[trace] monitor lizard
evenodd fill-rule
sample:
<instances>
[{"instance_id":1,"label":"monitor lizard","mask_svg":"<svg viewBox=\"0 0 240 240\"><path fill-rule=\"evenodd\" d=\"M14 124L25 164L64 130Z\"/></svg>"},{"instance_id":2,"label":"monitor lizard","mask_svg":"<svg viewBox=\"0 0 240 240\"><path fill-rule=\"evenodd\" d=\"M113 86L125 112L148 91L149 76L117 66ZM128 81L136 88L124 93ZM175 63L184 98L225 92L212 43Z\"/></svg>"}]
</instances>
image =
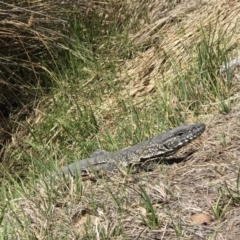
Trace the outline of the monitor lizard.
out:
<instances>
[{"instance_id":1,"label":"monitor lizard","mask_svg":"<svg viewBox=\"0 0 240 240\"><path fill-rule=\"evenodd\" d=\"M156 136L148 140L144 141L132 146L113 152L108 152L104 150L97 150L88 158L81 160L75 162L63 167L56 172L59 174L70 175L74 176L78 174L83 175L93 172L105 171L107 172L116 170L120 167L138 164L143 164L147 161L162 159L168 156L175 154L178 150L192 141L198 137L204 132L205 128L205 124L191 124L177 127L171 130Z\"/></svg>"}]
</instances>

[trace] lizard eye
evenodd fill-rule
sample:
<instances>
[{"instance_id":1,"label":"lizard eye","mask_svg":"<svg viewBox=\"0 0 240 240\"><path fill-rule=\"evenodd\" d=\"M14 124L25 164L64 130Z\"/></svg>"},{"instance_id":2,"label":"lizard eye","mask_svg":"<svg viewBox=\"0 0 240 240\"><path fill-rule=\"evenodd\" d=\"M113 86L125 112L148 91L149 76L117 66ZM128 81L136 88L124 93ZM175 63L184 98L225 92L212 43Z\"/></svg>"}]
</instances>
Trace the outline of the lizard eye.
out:
<instances>
[{"instance_id":1,"label":"lizard eye","mask_svg":"<svg viewBox=\"0 0 240 240\"><path fill-rule=\"evenodd\" d=\"M167 149L169 149L168 143L167 145L166 143L162 145Z\"/></svg>"},{"instance_id":2,"label":"lizard eye","mask_svg":"<svg viewBox=\"0 0 240 240\"><path fill-rule=\"evenodd\" d=\"M184 134L183 132L179 132L175 135L178 136L180 136Z\"/></svg>"}]
</instances>

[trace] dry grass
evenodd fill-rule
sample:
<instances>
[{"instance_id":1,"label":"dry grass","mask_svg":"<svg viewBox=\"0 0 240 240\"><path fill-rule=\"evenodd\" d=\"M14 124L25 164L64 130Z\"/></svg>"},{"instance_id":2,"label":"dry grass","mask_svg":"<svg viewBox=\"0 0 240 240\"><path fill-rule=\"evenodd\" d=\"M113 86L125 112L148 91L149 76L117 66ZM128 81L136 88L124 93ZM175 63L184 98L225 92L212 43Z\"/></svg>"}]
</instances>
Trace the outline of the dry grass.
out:
<instances>
[{"instance_id":1,"label":"dry grass","mask_svg":"<svg viewBox=\"0 0 240 240\"><path fill-rule=\"evenodd\" d=\"M239 235L240 192L238 175L240 170L239 150L239 82L240 70L236 68L230 95L226 101L230 102L233 107L228 114L219 114L216 110L220 103L215 99L202 103L198 119L207 124L207 130L200 138L179 153L176 157L188 156L184 160L167 165L159 165L151 172L143 172L134 175L110 174L106 177L95 182L72 179L55 183L50 188L32 189L34 185L20 190L21 199L9 199L12 211L5 214L5 222L10 222L18 227L8 234L15 239L22 239L26 236L38 239L73 239L212 239L220 240L237 239ZM229 40L224 48L228 52L236 54L240 36L238 30L240 3L236 1L197 1L170 1L152 1L151 6L148 1L129 1L129 10L134 9L133 18L142 19L140 31L132 30L130 36L137 50L132 52L131 58L121 60L119 69L114 80L123 82L121 94L122 99L126 97L126 92L137 102L143 101L145 106L149 106L162 91L162 84L169 85L170 91L176 81L172 84L175 75L173 66L178 65L182 71L189 71L189 65L194 65L192 55L197 58L197 52L192 51L200 41L202 28L209 32L216 31L212 38L216 38L223 34ZM110 109L117 107L117 101L112 92L103 94L103 104L95 106L97 114L101 115L103 111L109 113L103 117L109 128L113 128ZM203 213L211 217L211 222L204 224L193 224L189 218L196 213ZM46 115L38 110L40 114L30 117L32 124L39 125ZM20 129L12 139L18 139L17 134L24 132L24 136L28 134ZM187 113L189 117L187 121L191 122L193 118L191 113ZM169 94L169 102L174 102L173 95ZM155 216L151 215L150 206L154 209ZM74 107L65 114L70 114L75 111ZM76 142L70 146L72 151L76 146ZM222 62L218 62L216 69L221 67ZM150 14L145 19L144 11ZM120 7L119 17L124 9ZM150 204L144 192L150 197ZM206 89L202 89L203 96ZM58 139L56 134L53 139Z\"/></svg>"},{"instance_id":2,"label":"dry grass","mask_svg":"<svg viewBox=\"0 0 240 240\"><path fill-rule=\"evenodd\" d=\"M202 0L194 1L182 1L171 1L171 5L168 1L154 1L150 4L146 1L141 5L137 2L132 7L140 8L137 12L143 12L142 8L146 8L145 11L149 13L148 21L143 21L142 26L140 30L131 34L131 39L137 46L138 51L134 52L134 58L124 62L121 70L120 79L124 79L129 80L123 92L129 94L140 101L142 96L147 96L154 91L157 84L161 89L163 81L170 85L175 74L171 66L176 65L183 71L187 71L193 63L193 56L197 57L194 48L199 44L202 39L202 28L208 33L214 32L213 39L217 40L222 34L226 39L226 52L231 51L238 46L240 35L238 29L240 6L239 2L235 1L206 1ZM236 49L232 54L237 54Z\"/></svg>"},{"instance_id":3,"label":"dry grass","mask_svg":"<svg viewBox=\"0 0 240 240\"><path fill-rule=\"evenodd\" d=\"M157 165L153 172L144 172L135 175L125 176L119 174L109 176L96 182L86 181L76 183L73 181L57 183L51 193L51 197L44 188L39 192L22 198L17 203L17 212L8 214L9 221L15 221L17 216L18 221L24 221L20 213L24 213L30 224L30 230L34 236L41 240L47 232L51 232L52 239L57 237L63 240L67 233L69 239L138 239L177 239L177 231L180 239L236 239L239 234L239 209L240 194L235 199L230 196L226 186L234 192L238 192L237 181L240 163L238 157L240 153L239 144L239 104L227 115L215 115L208 124L208 128L201 138L183 150L178 155L183 156L190 152L195 152L182 162L169 165ZM156 228L152 228L147 222L149 213L146 206L143 202L143 195L141 191L142 186L150 198L160 223ZM203 213L211 216L212 222L203 225L193 224L189 218L196 213ZM212 209L220 197L220 209L226 209L218 220ZM21 232L19 232L19 239L21 239Z\"/></svg>"},{"instance_id":4,"label":"dry grass","mask_svg":"<svg viewBox=\"0 0 240 240\"><path fill-rule=\"evenodd\" d=\"M21 198L11 201L14 211L7 213L6 218L11 222L20 223L29 222L29 235L38 239L42 239L46 237L64 239L69 239L208 239L224 240L237 239L240 233L239 228L240 197L239 180L240 163L239 158L240 151L239 144L239 111L240 103L238 100L229 114L201 116L207 124L207 128L204 134L187 147L183 149L175 156L169 165L156 165L153 172L143 172L134 175L110 174L102 179L95 181L84 181L71 179L67 181L63 180L58 183L54 183L50 193L48 186L38 189L27 191ZM143 188L149 197L157 218L158 223L154 228L149 217L149 209L142 190ZM202 213L211 217L211 221L204 224L194 224L190 219L195 213ZM25 233L20 230L13 235L15 239L22 239ZM238 84L240 69L235 69L234 82ZM178 162L178 157L189 156Z\"/></svg>"},{"instance_id":5,"label":"dry grass","mask_svg":"<svg viewBox=\"0 0 240 240\"><path fill-rule=\"evenodd\" d=\"M69 36L71 26L76 19L81 22L90 22L93 16L97 15L103 18L103 25L106 29L109 22L114 16L110 14L117 8L121 9L121 2L104 1L100 3L95 1L79 1L74 4L70 1L63 1L59 2L43 0L37 1L0 1L0 34L1 44L0 48L1 52L0 73L0 145L0 157L3 163L0 169L6 169L5 162L9 171L15 172L24 167L20 164L15 164L11 155L15 149L22 148L22 137L26 136L29 132L25 124L27 118L34 118L37 127L39 119L35 115L34 111L41 112L39 108L45 100L47 95L56 84L56 79L52 71L53 67L58 70L58 53L66 54L70 51L74 51L66 44L66 38L69 45L75 41L73 37ZM7 153L5 151L6 147L11 150ZM19 121L25 125L22 127ZM46 109L46 103L43 108ZM39 105L40 98L42 101ZM121 14L123 10L118 13Z\"/></svg>"},{"instance_id":6,"label":"dry grass","mask_svg":"<svg viewBox=\"0 0 240 240\"><path fill-rule=\"evenodd\" d=\"M0 74L0 121L1 129L0 133L1 159L4 151L4 146L7 142L11 142L11 134L16 131L17 122L24 120L28 116L39 99L52 84L48 74L50 69L47 69L46 62L50 63L52 58L51 53L52 49L59 50L62 48L60 44L64 39L67 32L68 24L61 16L51 17L47 10L54 4L50 4L45 1L15 1L0 1L0 34L1 44L0 49L1 53ZM40 91L39 88L44 86L45 89ZM59 29L63 30L60 33ZM57 46L56 42L60 43Z\"/></svg>"},{"instance_id":7,"label":"dry grass","mask_svg":"<svg viewBox=\"0 0 240 240\"><path fill-rule=\"evenodd\" d=\"M78 21L87 22L95 15L103 18L103 24L106 29L110 20L114 17L110 13L114 11L117 7L121 9L121 2L104 1L100 3L95 1L76 1L74 5L71 1L65 1L57 2L45 0L35 1L20 1L10 0L8 1L0 1L0 34L1 44L0 48L1 52L0 75L0 124L2 129L0 133L1 137L0 145L4 145L11 137L12 132L16 131L16 123L26 118L38 104L39 99L47 93L55 83L52 74L52 68L57 68L57 61L56 56L58 52L67 52L72 50L66 44L66 38L69 44L75 40L69 35L71 25L76 18Z\"/></svg>"}]
</instances>

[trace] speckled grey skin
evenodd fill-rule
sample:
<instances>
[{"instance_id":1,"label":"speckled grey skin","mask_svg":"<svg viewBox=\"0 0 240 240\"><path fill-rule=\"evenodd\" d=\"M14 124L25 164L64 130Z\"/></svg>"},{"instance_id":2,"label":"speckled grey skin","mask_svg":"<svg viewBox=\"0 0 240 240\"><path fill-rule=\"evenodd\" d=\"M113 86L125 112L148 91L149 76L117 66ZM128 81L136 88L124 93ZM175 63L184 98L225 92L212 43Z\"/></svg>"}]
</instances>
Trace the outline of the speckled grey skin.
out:
<instances>
[{"instance_id":1,"label":"speckled grey skin","mask_svg":"<svg viewBox=\"0 0 240 240\"><path fill-rule=\"evenodd\" d=\"M152 159L163 158L171 155L175 153L181 148L186 145L190 142L195 139L203 133L205 129L205 124L191 124L193 125L181 126L159 135L151 139L132 146L115 152L108 152L103 150L99 150L95 151L91 157L86 159L80 160L76 162L61 168L58 172L58 174L67 174L73 175L80 174L85 174L92 171L95 172L100 170L107 171L113 171L123 166L127 166L130 164L144 163L144 162Z\"/></svg>"}]
</instances>

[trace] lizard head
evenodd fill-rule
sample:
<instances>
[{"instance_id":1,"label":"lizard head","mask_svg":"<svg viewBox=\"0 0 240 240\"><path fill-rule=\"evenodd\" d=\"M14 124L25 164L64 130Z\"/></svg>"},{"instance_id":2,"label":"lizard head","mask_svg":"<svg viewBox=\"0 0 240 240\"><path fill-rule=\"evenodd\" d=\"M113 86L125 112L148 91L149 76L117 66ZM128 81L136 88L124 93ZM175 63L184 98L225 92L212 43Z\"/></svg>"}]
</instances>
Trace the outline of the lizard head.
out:
<instances>
[{"instance_id":1,"label":"lizard head","mask_svg":"<svg viewBox=\"0 0 240 240\"><path fill-rule=\"evenodd\" d=\"M166 153L165 156L170 155L174 153L182 147L186 145L198 137L204 132L205 128L205 124L194 124L186 126L181 126L174 129L169 132L169 137L167 137L163 143Z\"/></svg>"},{"instance_id":2,"label":"lizard head","mask_svg":"<svg viewBox=\"0 0 240 240\"><path fill-rule=\"evenodd\" d=\"M158 157L163 156L168 156L173 154L178 151L178 150L192 141L198 137L204 132L205 128L205 124L191 124L193 125L180 126L164 133L157 136L150 140L141 157L142 160L144 160Z\"/></svg>"}]
</instances>

